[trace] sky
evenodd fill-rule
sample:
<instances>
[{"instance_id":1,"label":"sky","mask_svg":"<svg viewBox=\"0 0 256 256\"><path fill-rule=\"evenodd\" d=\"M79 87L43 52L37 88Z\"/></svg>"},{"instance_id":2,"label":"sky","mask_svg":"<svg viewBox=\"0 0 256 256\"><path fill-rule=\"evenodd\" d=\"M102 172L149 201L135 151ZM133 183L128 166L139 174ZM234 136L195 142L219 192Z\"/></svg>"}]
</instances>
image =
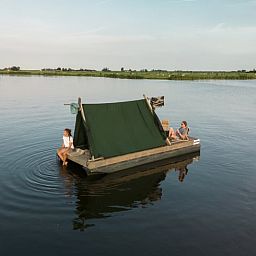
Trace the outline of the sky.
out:
<instances>
[{"instance_id":1,"label":"sky","mask_svg":"<svg viewBox=\"0 0 256 256\"><path fill-rule=\"evenodd\" d=\"M19 66L23 69L34 69L62 67L100 69L107 67L112 70L130 69L198 70L238 70L243 69L250 70L256 68L256 0L135 0L72 0L0 0L0 68L14 66Z\"/></svg>"}]
</instances>

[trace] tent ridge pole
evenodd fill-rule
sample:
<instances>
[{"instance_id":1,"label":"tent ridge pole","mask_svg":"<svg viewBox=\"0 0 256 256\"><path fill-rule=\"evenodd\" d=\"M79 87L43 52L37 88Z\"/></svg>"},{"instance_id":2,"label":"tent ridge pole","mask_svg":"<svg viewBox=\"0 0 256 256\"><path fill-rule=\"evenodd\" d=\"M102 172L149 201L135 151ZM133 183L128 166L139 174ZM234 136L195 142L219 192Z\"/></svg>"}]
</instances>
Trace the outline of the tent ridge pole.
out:
<instances>
[{"instance_id":1,"label":"tent ridge pole","mask_svg":"<svg viewBox=\"0 0 256 256\"><path fill-rule=\"evenodd\" d=\"M153 113L153 109L150 103L149 102L149 101L145 94L143 94L144 99L146 100L147 104L149 107L152 113Z\"/></svg>"},{"instance_id":2,"label":"tent ridge pole","mask_svg":"<svg viewBox=\"0 0 256 256\"><path fill-rule=\"evenodd\" d=\"M81 112L82 117L85 123L86 123L86 121L84 111L83 109L81 97L78 97L78 102L79 108ZM94 161L95 158L93 154L91 157L91 159Z\"/></svg>"}]
</instances>

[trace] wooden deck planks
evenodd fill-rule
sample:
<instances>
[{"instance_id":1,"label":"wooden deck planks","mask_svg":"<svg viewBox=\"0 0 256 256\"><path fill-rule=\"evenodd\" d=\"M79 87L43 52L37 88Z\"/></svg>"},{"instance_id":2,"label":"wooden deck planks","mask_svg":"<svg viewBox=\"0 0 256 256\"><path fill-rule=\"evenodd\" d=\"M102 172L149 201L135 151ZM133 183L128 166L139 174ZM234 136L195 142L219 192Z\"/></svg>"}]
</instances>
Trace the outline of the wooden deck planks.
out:
<instances>
[{"instance_id":1,"label":"wooden deck planks","mask_svg":"<svg viewBox=\"0 0 256 256\"><path fill-rule=\"evenodd\" d=\"M192 145L188 147L177 147L174 149L168 150L167 146L163 148L163 151L159 151L156 153L149 154L149 152L148 152L144 155L141 154L136 156L135 155L127 157L123 157L122 159L119 158L105 160L104 162L100 162L96 164L94 163L89 163L88 168L89 169L91 173L96 172L110 173L121 170L126 169L145 164L158 161L169 158L191 153L196 152L200 150L200 145L196 145L194 146Z\"/></svg>"},{"instance_id":2,"label":"wooden deck planks","mask_svg":"<svg viewBox=\"0 0 256 256\"><path fill-rule=\"evenodd\" d=\"M194 145L194 138L187 141L177 141L170 146L165 146L161 147L128 154L120 156L113 157L106 159L102 159L95 161L87 161L91 158L89 150L85 150L84 154L75 154L77 153L72 154L72 153L68 155L68 159L84 167L88 170L88 173L93 173L97 172L110 173L140 165L141 165L161 160L168 158L175 157L186 154L199 151L200 149L200 144Z\"/></svg>"},{"instance_id":3,"label":"wooden deck planks","mask_svg":"<svg viewBox=\"0 0 256 256\"><path fill-rule=\"evenodd\" d=\"M68 159L84 167L87 167L87 163L88 161L91 157L89 150L84 150L84 153L82 154L76 154L76 152L72 153L72 152L68 154Z\"/></svg>"}]
</instances>

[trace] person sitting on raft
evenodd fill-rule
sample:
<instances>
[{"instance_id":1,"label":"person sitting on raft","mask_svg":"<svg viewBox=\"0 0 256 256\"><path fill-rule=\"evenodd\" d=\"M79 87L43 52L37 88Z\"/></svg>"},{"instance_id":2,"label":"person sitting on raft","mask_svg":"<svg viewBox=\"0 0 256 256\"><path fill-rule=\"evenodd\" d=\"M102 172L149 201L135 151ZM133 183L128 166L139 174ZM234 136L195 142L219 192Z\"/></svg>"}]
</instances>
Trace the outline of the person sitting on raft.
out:
<instances>
[{"instance_id":1,"label":"person sitting on raft","mask_svg":"<svg viewBox=\"0 0 256 256\"><path fill-rule=\"evenodd\" d=\"M74 149L73 140L73 138L71 134L71 130L67 128L65 128L63 134L63 142L62 147L57 150L57 153L60 158L63 162L63 165L67 166L66 165L68 164L67 160L67 156L68 152L69 152Z\"/></svg>"},{"instance_id":2,"label":"person sitting on raft","mask_svg":"<svg viewBox=\"0 0 256 256\"><path fill-rule=\"evenodd\" d=\"M181 127L180 128L176 130L176 136L178 136L178 138L182 140L186 140L188 139L188 135L189 129L186 121L182 121L181 123Z\"/></svg>"}]
</instances>

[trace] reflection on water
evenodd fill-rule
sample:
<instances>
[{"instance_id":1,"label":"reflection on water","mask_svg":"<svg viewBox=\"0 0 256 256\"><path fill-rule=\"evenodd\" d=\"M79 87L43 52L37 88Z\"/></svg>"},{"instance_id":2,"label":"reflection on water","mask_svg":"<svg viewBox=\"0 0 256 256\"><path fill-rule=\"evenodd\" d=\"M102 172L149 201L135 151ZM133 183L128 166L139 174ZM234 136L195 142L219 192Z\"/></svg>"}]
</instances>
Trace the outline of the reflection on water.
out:
<instances>
[{"instance_id":1,"label":"reflection on water","mask_svg":"<svg viewBox=\"0 0 256 256\"><path fill-rule=\"evenodd\" d=\"M255 147L256 129L255 101L256 81L182 81L126 80L77 77L30 77L0 76L0 139L1 143L0 152L0 255L81 255L85 253L92 255L223 255L255 255L256 251L255 247L256 177ZM147 171L138 169L128 173L122 172L107 176L87 177L74 165L62 170L55 158L56 148L60 147L63 128L67 127L74 128L75 118L63 103L75 101L79 95L86 103L121 101L140 98L144 94L149 96L166 95L166 107L156 110L161 119L169 118L172 126L176 129L182 119L188 120L192 136L200 137L202 144L200 162L182 165L175 163L166 163L164 167L146 167ZM91 225L96 225L85 232L75 232ZM247 139L239 134L251 134Z\"/></svg>"},{"instance_id":2,"label":"reflection on water","mask_svg":"<svg viewBox=\"0 0 256 256\"><path fill-rule=\"evenodd\" d=\"M138 207L146 207L152 205L156 201L161 200L162 194L161 182L166 178L166 174L171 171L178 171L177 179L182 183L188 172L188 165L199 159L199 152L187 155L178 158L170 159L156 163L142 166L106 175L96 175L86 177L82 169L74 165L67 168L67 167L60 166L60 173L63 178L66 189L66 195L71 197L74 193L77 199L76 204L76 216L73 222L73 229L81 231L88 227L94 226L93 223L87 221L91 219L111 217L114 212L126 211Z\"/></svg>"},{"instance_id":3,"label":"reflection on water","mask_svg":"<svg viewBox=\"0 0 256 256\"><path fill-rule=\"evenodd\" d=\"M178 171L179 173L179 174L178 178L180 182L183 182L186 175L188 174L188 170L187 166L182 166L174 169L176 170L174 171Z\"/></svg>"}]
</instances>

